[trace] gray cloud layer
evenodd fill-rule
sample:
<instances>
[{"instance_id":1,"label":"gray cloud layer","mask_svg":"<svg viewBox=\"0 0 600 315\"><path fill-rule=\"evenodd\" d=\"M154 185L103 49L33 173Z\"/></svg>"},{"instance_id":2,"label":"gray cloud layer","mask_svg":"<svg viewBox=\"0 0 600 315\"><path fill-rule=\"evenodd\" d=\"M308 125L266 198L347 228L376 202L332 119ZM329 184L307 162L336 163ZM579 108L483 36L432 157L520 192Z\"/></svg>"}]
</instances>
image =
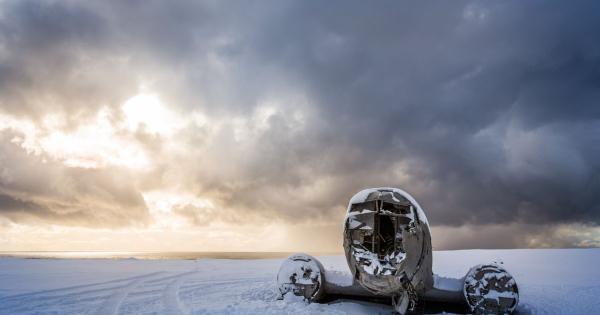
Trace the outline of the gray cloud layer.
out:
<instances>
[{"instance_id":1,"label":"gray cloud layer","mask_svg":"<svg viewBox=\"0 0 600 315\"><path fill-rule=\"evenodd\" d=\"M252 116L264 100L276 99L278 111L267 118L268 129L241 146L225 128L207 145L202 127L187 128L179 135L188 146L187 152L178 155L168 151L161 140L140 134L138 139L157 159L157 167L136 179L131 189L112 189L98 198L138 210L106 213L112 220L125 224L146 214L136 189L155 189L168 185L186 186L195 193L216 196L224 208L288 222L304 221L307 213L328 220L339 217L346 202L355 191L368 186L401 186L423 204L432 223L441 225L525 223L529 224L600 223L600 42L596 39L600 26L600 5L596 2L568 3L539 1L413 3L393 2L378 6L361 2L253 2L65 1L5 1L0 4L0 103L4 112L33 119L57 112L68 115L74 127L80 118L95 114L101 105L119 106L134 93L144 78L175 111L184 114L198 109L214 120L228 121L228 117ZM30 202L42 193L3 182L0 213L11 213L19 201L23 213L58 212ZM90 174L72 170L61 174L79 183L82 190L106 184L114 170L106 169ZM184 216L205 221L207 216L183 209ZM2 153L12 155L14 150L5 136ZM51 198L68 199L68 193L54 191ZM301 112L301 128L296 127L293 111ZM4 166L12 171L20 162Z\"/></svg>"},{"instance_id":2,"label":"gray cloud layer","mask_svg":"<svg viewBox=\"0 0 600 315\"><path fill-rule=\"evenodd\" d=\"M93 227L140 226L149 221L146 206L142 197L135 187L126 170L113 168L98 170L66 167L59 163L42 160L37 156L28 154L8 141L6 136L0 136L0 215L15 221L34 224L44 223Z\"/></svg>"}]
</instances>

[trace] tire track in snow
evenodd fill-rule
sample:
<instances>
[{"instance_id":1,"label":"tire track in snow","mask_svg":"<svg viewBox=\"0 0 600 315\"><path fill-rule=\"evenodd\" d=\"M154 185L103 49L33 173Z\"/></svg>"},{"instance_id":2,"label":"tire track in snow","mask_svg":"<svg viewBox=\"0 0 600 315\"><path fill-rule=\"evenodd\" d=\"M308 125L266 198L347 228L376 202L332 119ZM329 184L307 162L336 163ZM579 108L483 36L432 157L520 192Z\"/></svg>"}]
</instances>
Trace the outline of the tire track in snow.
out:
<instances>
[{"instance_id":1,"label":"tire track in snow","mask_svg":"<svg viewBox=\"0 0 600 315\"><path fill-rule=\"evenodd\" d=\"M163 273L164 272L157 272L145 275L144 275L130 282L119 290L117 290L110 295L104 302L100 307L95 314L98 315L116 315L120 306L125 298L126 298L129 292L135 288L146 279L155 275Z\"/></svg>"},{"instance_id":2,"label":"tire track in snow","mask_svg":"<svg viewBox=\"0 0 600 315\"><path fill-rule=\"evenodd\" d=\"M163 292L162 300L165 308L165 314L174 315L180 315L189 314L190 312L180 300L178 296L178 292L180 287L185 280L185 276L196 273L198 271L192 271L181 274L174 279L168 284Z\"/></svg>"},{"instance_id":3,"label":"tire track in snow","mask_svg":"<svg viewBox=\"0 0 600 315\"><path fill-rule=\"evenodd\" d=\"M67 293L70 294L74 294L88 291L78 291L80 289L90 288L105 285L123 282L130 280L134 280L151 276L160 273L165 273L163 271L131 277L118 279L102 282L98 282L89 284L73 286L60 288L37 291L6 296L0 298L0 302L24 298L37 295L52 294L61 294L61 292L70 291L76 291L75 293ZM109 288L100 289L96 290L90 290L89 292L111 289Z\"/></svg>"}]
</instances>

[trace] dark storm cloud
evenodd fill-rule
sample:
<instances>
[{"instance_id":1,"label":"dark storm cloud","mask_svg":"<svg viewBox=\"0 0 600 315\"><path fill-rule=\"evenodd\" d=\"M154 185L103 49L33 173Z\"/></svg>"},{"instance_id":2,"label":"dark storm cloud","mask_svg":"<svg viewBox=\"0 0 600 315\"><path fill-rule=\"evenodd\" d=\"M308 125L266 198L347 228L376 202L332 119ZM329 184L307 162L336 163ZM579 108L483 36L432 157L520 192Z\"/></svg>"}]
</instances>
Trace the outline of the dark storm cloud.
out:
<instances>
[{"instance_id":1,"label":"dark storm cloud","mask_svg":"<svg viewBox=\"0 0 600 315\"><path fill-rule=\"evenodd\" d=\"M596 4L580 4L574 7L545 3L508 3L487 5L476 3L459 6L454 3L444 4L449 6L383 8L310 6L292 11L279 21L292 21L300 15L306 23L292 23L286 28L273 28L276 32L257 32L266 48L261 51L265 61L275 59L306 83L329 124L321 131L334 139L333 146L357 146L361 152L354 165L338 171L358 174L356 169L367 168L373 173L389 171L382 164L405 160L411 162L409 182L387 182L405 187L427 206L434 222L444 224L526 221L547 222L598 221L600 217L598 191L600 111L599 100L600 50L595 34L600 27ZM290 58L276 59L287 54Z\"/></svg>"},{"instance_id":2,"label":"dark storm cloud","mask_svg":"<svg viewBox=\"0 0 600 315\"><path fill-rule=\"evenodd\" d=\"M185 154L174 155L153 138L140 139L160 162L150 175L139 180L141 187L154 190L166 185L189 187L194 193L211 195L221 202L220 206L295 223L311 217L338 219L350 195L367 186L398 186L413 194L425 208L433 225L533 223L538 225L582 222L593 225L600 224L600 42L596 39L600 26L600 4L593 2L566 3L547 1L516 2L392 2L377 6L360 2L179 2L137 1L101 2L5 1L0 22L0 85L2 109L10 113L35 117L50 112L65 112L71 117L87 110L94 114L100 103L118 107L146 79L172 109L184 114L199 109L212 119L227 122L229 117L251 117L265 100L275 99L278 111L265 120L268 127L244 146L234 139L233 127L220 132L211 143L206 141L205 130L191 128L179 135L189 148ZM181 215L206 222L207 214L182 210ZM301 129L292 117L296 109L302 114Z\"/></svg>"},{"instance_id":3,"label":"dark storm cloud","mask_svg":"<svg viewBox=\"0 0 600 315\"><path fill-rule=\"evenodd\" d=\"M66 167L60 163L49 161L45 158L24 152L18 145L9 141L12 137L11 133L0 132L0 215L18 223L46 223L76 226L98 227L139 226L146 224L149 220L145 203L141 195L136 189L127 171L114 168L99 170Z\"/></svg>"},{"instance_id":4,"label":"dark storm cloud","mask_svg":"<svg viewBox=\"0 0 600 315\"><path fill-rule=\"evenodd\" d=\"M598 122L600 111L598 104L600 47L597 43L594 30L600 29L596 8L584 5L574 8L564 8L560 5L505 3L487 7L476 3L462 6L450 7L378 9L344 8L342 14L334 14L335 8L308 8L308 23L302 25L286 43L294 57L284 61L286 68L296 70L309 84L313 96L320 104L336 142L359 147L364 154L353 168L339 170L346 173L365 167L376 173L387 169L373 167L377 162L414 161L409 171L412 181L399 183L426 205L434 222L445 224L524 221L548 222L589 221L598 222L600 217L597 180L599 167ZM331 36L331 46L318 50L319 39ZM414 190L411 185L420 186L418 182L427 182L427 188Z\"/></svg>"},{"instance_id":5,"label":"dark storm cloud","mask_svg":"<svg viewBox=\"0 0 600 315\"><path fill-rule=\"evenodd\" d=\"M78 212L70 213L58 213L54 211L42 204L38 204L34 202L26 200L21 200L10 195L0 194L0 212L2 216L7 218L14 222L22 223L25 222L32 223L42 221L46 223L56 223L64 225L83 225L89 217L86 217L85 213Z\"/></svg>"},{"instance_id":6,"label":"dark storm cloud","mask_svg":"<svg viewBox=\"0 0 600 315\"><path fill-rule=\"evenodd\" d=\"M245 28L239 45L261 64L281 69L289 80L307 90L322 120L312 120L311 131L297 138L288 138L266 157L278 156L265 167L253 164L251 169L260 170L254 176L267 178L260 186L261 191L275 189L268 184L287 184L294 187L295 181L310 181L325 175L334 177L330 194L303 201L305 211L317 202L316 210L333 209L359 187L382 184L403 186L427 207L433 222L444 224L513 222L598 222L600 218L598 191L600 115L599 96L600 48L594 32L600 28L596 4L590 3L569 7L560 4L507 2L487 5L477 3L407 6L375 8L360 5L328 6L305 3L278 11L264 21ZM406 162L409 180L395 179L387 173L397 162ZM288 134L274 129L259 147L267 148ZM264 201L270 195L253 190L244 195ZM312 171L296 177L297 165L302 165ZM295 165L283 165L294 160L302 162ZM262 89L269 89L268 79Z\"/></svg>"},{"instance_id":7,"label":"dark storm cloud","mask_svg":"<svg viewBox=\"0 0 600 315\"><path fill-rule=\"evenodd\" d=\"M90 71L86 71L91 59L100 65L102 58L97 55L105 51L103 47L105 31L105 25L97 15L85 8L68 4L45 1L8 1L2 3L2 12L0 22L1 63L0 68L0 90L2 94L2 108L20 115L37 116L48 112L66 109L71 113L84 111L89 107L97 107L99 102L95 102L101 94L108 94L106 83L101 76L91 75ZM111 92L118 91L117 86Z\"/></svg>"}]
</instances>

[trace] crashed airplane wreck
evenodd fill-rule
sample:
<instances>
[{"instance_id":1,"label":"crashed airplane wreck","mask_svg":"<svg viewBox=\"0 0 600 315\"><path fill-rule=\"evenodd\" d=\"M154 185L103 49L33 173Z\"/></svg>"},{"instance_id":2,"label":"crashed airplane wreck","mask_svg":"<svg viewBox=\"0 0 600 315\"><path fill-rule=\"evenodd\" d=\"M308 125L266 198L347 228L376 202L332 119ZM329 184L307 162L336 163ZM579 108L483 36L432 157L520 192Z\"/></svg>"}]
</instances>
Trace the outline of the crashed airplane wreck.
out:
<instances>
[{"instance_id":1,"label":"crashed airplane wreck","mask_svg":"<svg viewBox=\"0 0 600 315\"><path fill-rule=\"evenodd\" d=\"M374 188L361 191L350 199L344 224L344 251L350 271L347 281L339 281L340 274L333 275L328 273L317 259L309 255L299 254L292 255L283 262L277 277L280 299L289 294L300 296L310 302L323 301L329 295L363 298L390 298L395 311L400 314L415 312L419 302L425 302L460 304L473 314L511 314L518 304L518 287L513 277L501 266L495 263L474 266L460 279L443 278L432 273L432 252L430 228L425 214L420 206L408 193L396 188Z\"/></svg>"}]
</instances>

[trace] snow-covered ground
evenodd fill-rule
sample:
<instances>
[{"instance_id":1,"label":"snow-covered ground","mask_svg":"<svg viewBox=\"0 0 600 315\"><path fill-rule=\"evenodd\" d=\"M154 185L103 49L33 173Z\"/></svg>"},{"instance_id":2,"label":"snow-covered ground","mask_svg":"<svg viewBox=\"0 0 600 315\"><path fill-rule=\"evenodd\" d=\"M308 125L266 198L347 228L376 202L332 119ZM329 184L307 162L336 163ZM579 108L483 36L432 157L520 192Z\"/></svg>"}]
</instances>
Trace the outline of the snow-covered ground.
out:
<instances>
[{"instance_id":1,"label":"snow-covered ground","mask_svg":"<svg viewBox=\"0 0 600 315\"><path fill-rule=\"evenodd\" d=\"M367 314L392 314L391 306L360 301L340 300L324 304L306 304L300 301L276 301L275 278L282 259L236 260L205 259L199 260L165 260L47 259L1 258L0 263L0 314ZM447 277L462 277L471 266L500 259L516 279L520 290L519 314L600 314L600 249L559 249L555 250L479 250L434 252L434 272ZM319 257L326 269L347 270L343 256Z\"/></svg>"}]
</instances>

